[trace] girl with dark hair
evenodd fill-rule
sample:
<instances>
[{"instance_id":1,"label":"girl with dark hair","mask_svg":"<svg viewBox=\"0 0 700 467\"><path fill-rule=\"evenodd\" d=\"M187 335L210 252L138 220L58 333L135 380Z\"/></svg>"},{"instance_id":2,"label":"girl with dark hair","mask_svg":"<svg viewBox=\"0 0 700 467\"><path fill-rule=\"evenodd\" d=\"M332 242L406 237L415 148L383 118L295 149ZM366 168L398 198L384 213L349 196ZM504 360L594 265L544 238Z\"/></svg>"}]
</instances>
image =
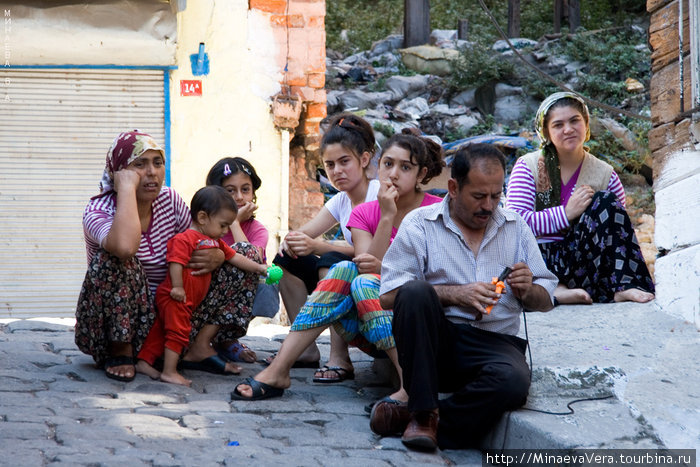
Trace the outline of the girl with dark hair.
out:
<instances>
[{"instance_id":1,"label":"girl with dark hair","mask_svg":"<svg viewBox=\"0 0 700 467\"><path fill-rule=\"evenodd\" d=\"M225 157L214 164L207 175L206 184L220 186L226 189L237 205L238 213L228 232L222 237L222 241L237 250L253 247L257 250L262 262L266 261L265 251L269 238L268 230L264 225L255 219L255 212L258 208L256 193L262 183L260 178L251 163L242 157ZM264 307L264 312L274 315L279 308L279 296L277 286L270 284L259 284L253 303L248 290L242 290L233 297L234 302L242 304L239 308L241 319L251 320L260 307ZM257 357L254 351L238 340L243 330L240 326L237 333L228 333L224 330L225 340L216 343L219 355L230 361L253 363Z\"/></svg>"},{"instance_id":2,"label":"girl with dark hair","mask_svg":"<svg viewBox=\"0 0 700 467\"><path fill-rule=\"evenodd\" d=\"M330 182L340 193L334 195L312 219L298 229L290 231L285 237L273 262L283 269L284 274L279 284L280 292L289 319L293 322L306 299L333 264L345 260L351 260L354 252L352 236L347 224L352 209L365 202L376 200L380 181L368 179L367 171L375 149L374 133L370 124L362 118L350 113L342 113L332 117L323 136L320 149L325 170ZM347 345L331 330L331 349L327 365L316 372L315 378L330 382L343 381L336 372L325 368L345 368L351 366ZM313 340L301 356L294 366L315 368L319 366L320 353ZM348 245L344 245L324 240L321 236L338 224ZM268 364L274 360L274 355L262 362Z\"/></svg>"},{"instance_id":3,"label":"girl with dark hair","mask_svg":"<svg viewBox=\"0 0 700 467\"><path fill-rule=\"evenodd\" d=\"M383 310L379 304L379 292L381 261L406 214L417 208L439 202L441 198L423 192L419 187L441 172L443 165L441 147L430 140L409 134L398 134L389 139L379 161L378 173L381 185L376 201L361 204L353 210L347 225L352 231L355 255L351 261L344 261L334 264L304 304L279 352L268 368L238 385L232 393L232 398L239 400L255 400L280 396L291 383L289 373L296 359L321 332L330 326L347 342L373 356L385 352L396 367L400 380L401 372L392 331L392 310ZM409 399L402 386L389 398L402 404ZM352 369L345 369L345 379L353 377Z\"/></svg>"},{"instance_id":4,"label":"girl with dark hair","mask_svg":"<svg viewBox=\"0 0 700 467\"><path fill-rule=\"evenodd\" d=\"M584 101L574 93L560 92L550 96L542 102L536 116L536 129L541 141L541 149L523 156L516 162L508 183L506 206L519 213L533 230L548 268L558 277L560 282L554 294L555 303L584 303L622 301L647 302L654 298L654 286L625 207L625 192L619 177L610 165L590 154L584 144L590 138L589 113Z\"/></svg>"}]
</instances>

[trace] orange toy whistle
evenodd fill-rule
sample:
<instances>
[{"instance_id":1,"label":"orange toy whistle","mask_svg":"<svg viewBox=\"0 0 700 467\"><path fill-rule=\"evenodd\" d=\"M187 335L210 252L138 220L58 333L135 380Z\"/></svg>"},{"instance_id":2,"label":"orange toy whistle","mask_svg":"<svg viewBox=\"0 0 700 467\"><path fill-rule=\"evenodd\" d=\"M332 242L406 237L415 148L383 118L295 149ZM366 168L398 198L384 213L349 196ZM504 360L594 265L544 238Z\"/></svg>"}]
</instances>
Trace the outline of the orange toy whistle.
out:
<instances>
[{"instance_id":1,"label":"orange toy whistle","mask_svg":"<svg viewBox=\"0 0 700 467\"><path fill-rule=\"evenodd\" d=\"M506 287L504 282L507 277L512 271L511 267L506 267L501 274L497 277L492 277L492 284L496 285L496 289L495 292L500 295L504 291ZM493 308L494 304L491 304L485 308L486 314L490 314Z\"/></svg>"}]
</instances>

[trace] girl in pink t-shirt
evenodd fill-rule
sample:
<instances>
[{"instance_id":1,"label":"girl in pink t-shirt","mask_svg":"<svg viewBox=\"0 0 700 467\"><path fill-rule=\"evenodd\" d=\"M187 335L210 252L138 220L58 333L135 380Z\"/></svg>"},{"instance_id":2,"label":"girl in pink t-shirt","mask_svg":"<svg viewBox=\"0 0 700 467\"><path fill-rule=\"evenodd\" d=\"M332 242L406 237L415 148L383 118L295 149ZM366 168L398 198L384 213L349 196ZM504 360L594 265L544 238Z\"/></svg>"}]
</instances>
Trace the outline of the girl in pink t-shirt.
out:
<instances>
[{"instance_id":1,"label":"girl in pink t-shirt","mask_svg":"<svg viewBox=\"0 0 700 467\"><path fill-rule=\"evenodd\" d=\"M418 137L410 133L392 136L387 143L379 162L380 185L377 200L362 204L353 210L348 225L351 230L355 254L352 261L342 261L331 267L325 278L321 280L302 308L279 352L268 368L239 384L231 394L234 400L256 400L279 396L291 384L289 372L297 358L320 333L331 325L349 343L372 355L383 352L387 354L402 378L392 330L392 310L382 310L379 304L379 287L381 260L406 213L420 207L438 202L442 199L425 193L418 187L441 173L443 165L441 146L428 139ZM325 372L334 371L344 379L354 378L354 370L350 367L327 368ZM389 397L401 404L407 403L408 396L402 386ZM313 378L317 382L327 382L322 378Z\"/></svg>"}]
</instances>

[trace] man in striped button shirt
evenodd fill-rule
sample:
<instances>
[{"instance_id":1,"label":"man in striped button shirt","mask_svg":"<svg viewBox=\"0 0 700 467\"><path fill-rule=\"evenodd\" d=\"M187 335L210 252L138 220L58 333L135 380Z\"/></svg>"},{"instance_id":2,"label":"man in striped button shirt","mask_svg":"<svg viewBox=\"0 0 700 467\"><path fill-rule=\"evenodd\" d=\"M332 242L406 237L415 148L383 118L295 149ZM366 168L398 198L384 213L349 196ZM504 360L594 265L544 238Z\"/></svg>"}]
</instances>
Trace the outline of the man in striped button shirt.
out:
<instances>
[{"instance_id":1,"label":"man in striped button shirt","mask_svg":"<svg viewBox=\"0 0 700 467\"><path fill-rule=\"evenodd\" d=\"M524 354L527 342L517 336L522 311L547 311L552 309L552 295L558 280L546 267L531 230L518 214L498 206L504 184L505 158L495 146L480 143L459 151L453 161L447 195L441 203L415 210L406 216L382 263L380 300L383 307L394 311L393 329L409 401L407 406L381 401L373 412L373 429L387 434L403 432L402 440L407 446L420 449L476 447L505 411L515 409L525 403L530 383L529 373ZM505 266L512 269L505 281L505 290L499 295L491 279L503 273ZM438 401L438 392L453 394L449 397Z\"/></svg>"}]
</instances>

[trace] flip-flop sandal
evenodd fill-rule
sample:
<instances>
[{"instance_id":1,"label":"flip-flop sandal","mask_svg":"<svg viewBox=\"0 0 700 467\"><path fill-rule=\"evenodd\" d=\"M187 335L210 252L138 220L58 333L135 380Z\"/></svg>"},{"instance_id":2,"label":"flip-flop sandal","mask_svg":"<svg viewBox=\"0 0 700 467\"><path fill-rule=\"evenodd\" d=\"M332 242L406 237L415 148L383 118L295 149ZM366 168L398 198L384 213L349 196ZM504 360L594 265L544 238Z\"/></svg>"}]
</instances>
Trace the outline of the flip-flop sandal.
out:
<instances>
[{"instance_id":1,"label":"flip-flop sandal","mask_svg":"<svg viewBox=\"0 0 700 467\"><path fill-rule=\"evenodd\" d=\"M311 362L312 361L304 361L296 360L292 366L292 368L318 368L320 363L319 360ZM266 358L258 361L265 366L269 366L274 358L278 355L275 353Z\"/></svg>"},{"instance_id":2,"label":"flip-flop sandal","mask_svg":"<svg viewBox=\"0 0 700 467\"><path fill-rule=\"evenodd\" d=\"M241 357L242 352L250 351L250 348L244 344L238 341L236 341L226 348L218 352L218 355L222 358L234 362L248 363L252 363L256 360L251 361L247 361Z\"/></svg>"},{"instance_id":3,"label":"flip-flop sandal","mask_svg":"<svg viewBox=\"0 0 700 467\"><path fill-rule=\"evenodd\" d=\"M284 389L275 387L256 380L252 377L248 377L241 383L235 387L231 394L231 400L238 400L253 401L279 397L283 396ZM252 397L245 397L238 391L238 387L243 384L248 385L252 388Z\"/></svg>"},{"instance_id":4,"label":"flip-flop sandal","mask_svg":"<svg viewBox=\"0 0 700 467\"><path fill-rule=\"evenodd\" d=\"M190 361L182 360L179 366L183 369L204 371L215 374L226 375L236 375L241 373L239 372L226 372L226 361L217 355L213 355L200 361Z\"/></svg>"},{"instance_id":5,"label":"flip-flop sandal","mask_svg":"<svg viewBox=\"0 0 700 467\"><path fill-rule=\"evenodd\" d=\"M316 372L335 372L335 377L328 378L326 377L314 377L312 382L329 384L332 383L338 383L347 380L352 380L356 377L353 370L348 370L344 368L335 366L331 367L325 365L322 367L317 369Z\"/></svg>"},{"instance_id":6,"label":"flip-flop sandal","mask_svg":"<svg viewBox=\"0 0 700 467\"><path fill-rule=\"evenodd\" d=\"M136 375L136 371L133 358L129 356L122 355L120 356L111 356L106 359L104 364L105 374L108 378L119 381L124 382L130 382L134 380ZM134 374L131 376L123 376L109 372L107 369L125 365L129 365L133 366Z\"/></svg>"}]
</instances>

